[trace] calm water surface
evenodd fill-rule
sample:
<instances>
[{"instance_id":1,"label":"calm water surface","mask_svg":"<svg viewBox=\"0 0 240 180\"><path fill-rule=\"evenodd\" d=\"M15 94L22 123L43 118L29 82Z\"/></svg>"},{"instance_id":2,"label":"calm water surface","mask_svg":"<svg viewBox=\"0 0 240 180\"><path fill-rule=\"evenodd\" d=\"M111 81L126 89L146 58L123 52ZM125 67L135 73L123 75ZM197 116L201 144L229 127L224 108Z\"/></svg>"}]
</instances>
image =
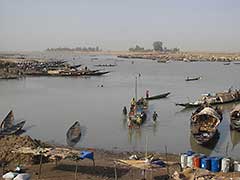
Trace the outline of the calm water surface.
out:
<instances>
[{"instance_id":1,"label":"calm water surface","mask_svg":"<svg viewBox=\"0 0 240 180\"><path fill-rule=\"evenodd\" d=\"M175 102L186 102L190 100L194 100L200 95L204 93L222 91L227 89L232 86L235 88L240 88L240 65L236 65L232 64L227 67L220 62L199 62L193 63L177 62L173 62L162 64L155 61L135 59L133 65L131 60L125 60L110 56L97 56L98 60L92 60L94 57L68 53L67 54L59 53L42 53L38 54L30 54L30 56L58 59L64 59L76 64L81 63L92 69L96 69L95 64L108 63L117 63L116 67L104 68L112 73L99 77L84 78L80 77L75 78L53 77L31 77L21 80L0 81L0 117L2 120L9 110L13 109L17 120L23 119L27 120L26 133L32 137L59 144L66 144L66 130L77 120L79 120L84 130L84 136L75 147L86 147L101 148L109 150L145 150L145 142L148 138L148 150L164 152L164 146L167 146L169 152L176 153L184 152L190 149L210 155L229 155L239 159L240 145L240 133L236 132L231 132L229 128L229 113L235 104L228 104L220 107L224 110L223 120L219 127L220 137L210 148L204 148L196 144L190 135L189 120L194 109L184 110L180 107L175 106ZM138 97L144 96L147 89L150 91L150 95L154 95L170 91L171 95L167 98L149 102L150 117L155 110L158 114L158 122L154 125L150 119L138 130L130 130L127 128L126 121L122 115L123 106L129 107L130 100L135 94L135 78L141 72L141 76L138 79ZM188 82L184 80L187 76L202 76L202 79L198 81ZM104 87L97 87L102 84Z\"/></svg>"}]
</instances>

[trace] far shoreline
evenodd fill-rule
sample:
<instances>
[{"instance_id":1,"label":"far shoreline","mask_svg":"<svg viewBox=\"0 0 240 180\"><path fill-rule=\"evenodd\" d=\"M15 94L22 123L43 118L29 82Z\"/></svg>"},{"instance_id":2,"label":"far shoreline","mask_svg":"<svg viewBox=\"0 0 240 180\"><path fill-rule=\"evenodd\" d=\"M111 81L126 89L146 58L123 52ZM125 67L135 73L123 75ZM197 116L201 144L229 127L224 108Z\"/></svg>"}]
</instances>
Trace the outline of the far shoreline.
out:
<instances>
[{"instance_id":1,"label":"far shoreline","mask_svg":"<svg viewBox=\"0 0 240 180\"><path fill-rule=\"evenodd\" d=\"M18 61L17 57L15 56L23 57L27 56L32 53L66 53L78 55L88 55L92 56L105 55L109 55L116 56L120 58L129 59L143 59L156 60L162 62L171 60L172 61L183 61L187 62L192 61L192 62L201 61L206 61L215 62L213 61L222 62L227 62L240 61L240 52L217 52L187 51L172 53L174 52L157 52L153 51L141 52L119 51L62 51L58 50L54 51L48 51L44 50L46 51L0 51L0 60L5 60L14 59ZM31 59L26 57L26 59L30 60ZM34 57L33 60L35 60Z\"/></svg>"}]
</instances>

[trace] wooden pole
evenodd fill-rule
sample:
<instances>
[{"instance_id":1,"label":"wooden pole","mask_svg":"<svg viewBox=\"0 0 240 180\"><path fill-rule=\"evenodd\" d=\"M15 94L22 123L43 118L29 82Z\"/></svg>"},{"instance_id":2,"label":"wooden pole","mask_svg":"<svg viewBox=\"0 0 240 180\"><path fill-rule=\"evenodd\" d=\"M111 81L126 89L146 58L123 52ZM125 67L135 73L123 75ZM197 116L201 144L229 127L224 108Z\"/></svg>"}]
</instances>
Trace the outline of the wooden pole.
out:
<instances>
[{"instance_id":1,"label":"wooden pole","mask_svg":"<svg viewBox=\"0 0 240 180\"><path fill-rule=\"evenodd\" d=\"M115 180L118 180L117 171L117 167L115 161L114 164L114 168Z\"/></svg>"},{"instance_id":2,"label":"wooden pole","mask_svg":"<svg viewBox=\"0 0 240 180\"><path fill-rule=\"evenodd\" d=\"M77 176L78 166L77 161L76 159L76 163L75 166L76 164L75 169L75 180L77 180Z\"/></svg>"},{"instance_id":3,"label":"wooden pole","mask_svg":"<svg viewBox=\"0 0 240 180\"><path fill-rule=\"evenodd\" d=\"M146 139L145 150L145 158L147 158L148 150L148 137L146 135Z\"/></svg>"},{"instance_id":4,"label":"wooden pole","mask_svg":"<svg viewBox=\"0 0 240 180\"><path fill-rule=\"evenodd\" d=\"M42 165L42 161L43 155L41 151L40 153L40 162L38 175L38 179L42 178L41 177Z\"/></svg>"},{"instance_id":5,"label":"wooden pole","mask_svg":"<svg viewBox=\"0 0 240 180\"><path fill-rule=\"evenodd\" d=\"M135 85L135 101L137 101L137 78L136 76Z\"/></svg>"},{"instance_id":6,"label":"wooden pole","mask_svg":"<svg viewBox=\"0 0 240 180\"><path fill-rule=\"evenodd\" d=\"M4 163L2 162L1 166L2 164L2 177L4 174Z\"/></svg>"},{"instance_id":7,"label":"wooden pole","mask_svg":"<svg viewBox=\"0 0 240 180\"><path fill-rule=\"evenodd\" d=\"M165 150L166 162L167 164L168 162L168 158L167 151L167 146L165 144ZM168 177L167 177L169 180L169 169L168 164L167 165L167 173Z\"/></svg>"}]
</instances>

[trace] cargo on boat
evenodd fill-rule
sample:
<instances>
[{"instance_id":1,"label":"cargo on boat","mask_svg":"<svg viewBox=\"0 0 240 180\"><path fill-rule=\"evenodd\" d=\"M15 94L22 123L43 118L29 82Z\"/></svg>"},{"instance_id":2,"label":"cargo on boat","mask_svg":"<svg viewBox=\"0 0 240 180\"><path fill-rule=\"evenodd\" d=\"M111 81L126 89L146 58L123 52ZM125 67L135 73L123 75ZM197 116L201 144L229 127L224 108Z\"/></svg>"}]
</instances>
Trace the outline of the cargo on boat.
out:
<instances>
[{"instance_id":1,"label":"cargo on boat","mask_svg":"<svg viewBox=\"0 0 240 180\"><path fill-rule=\"evenodd\" d=\"M201 106L192 114L191 119L191 134L193 135L194 139L198 144L205 145L209 144L214 138L217 132L217 128L220 123L222 119L222 114L220 110L216 108L216 109L208 105L205 105Z\"/></svg>"},{"instance_id":2,"label":"cargo on boat","mask_svg":"<svg viewBox=\"0 0 240 180\"><path fill-rule=\"evenodd\" d=\"M131 103L130 109L128 117L128 125L130 128L135 127L139 127L144 123L147 118L148 102L143 98L139 99L136 103L135 101L134 97Z\"/></svg>"}]
</instances>

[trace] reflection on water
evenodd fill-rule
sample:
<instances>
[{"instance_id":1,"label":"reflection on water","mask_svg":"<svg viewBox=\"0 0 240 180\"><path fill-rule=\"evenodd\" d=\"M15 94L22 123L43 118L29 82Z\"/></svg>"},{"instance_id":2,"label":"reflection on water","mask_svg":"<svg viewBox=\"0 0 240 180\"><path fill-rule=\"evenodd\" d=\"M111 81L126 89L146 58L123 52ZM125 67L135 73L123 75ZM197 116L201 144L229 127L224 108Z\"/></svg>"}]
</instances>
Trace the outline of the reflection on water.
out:
<instances>
[{"instance_id":1,"label":"reflection on water","mask_svg":"<svg viewBox=\"0 0 240 180\"><path fill-rule=\"evenodd\" d=\"M141 128L128 128L128 142L132 145L139 144L137 143L141 142L142 138L142 135Z\"/></svg>"},{"instance_id":2,"label":"reflection on water","mask_svg":"<svg viewBox=\"0 0 240 180\"><path fill-rule=\"evenodd\" d=\"M210 143L206 146L200 145L196 143L192 134L190 135L190 139L191 149L195 152L204 154L209 156L210 155L211 155L213 151L216 151L217 152L215 148L220 138L220 134L218 130L214 137L211 141L211 143Z\"/></svg>"},{"instance_id":3,"label":"reflection on water","mask_svg":"<svg viewBox=\"0 0 240 180\"><path fill-rule=\"evenodd\" d=\"M232 150L234 150L235 146L240 143L240 132L235 130L231 130L230 128L230 133L232 145Z\"/></svg>"}]
</instances>

